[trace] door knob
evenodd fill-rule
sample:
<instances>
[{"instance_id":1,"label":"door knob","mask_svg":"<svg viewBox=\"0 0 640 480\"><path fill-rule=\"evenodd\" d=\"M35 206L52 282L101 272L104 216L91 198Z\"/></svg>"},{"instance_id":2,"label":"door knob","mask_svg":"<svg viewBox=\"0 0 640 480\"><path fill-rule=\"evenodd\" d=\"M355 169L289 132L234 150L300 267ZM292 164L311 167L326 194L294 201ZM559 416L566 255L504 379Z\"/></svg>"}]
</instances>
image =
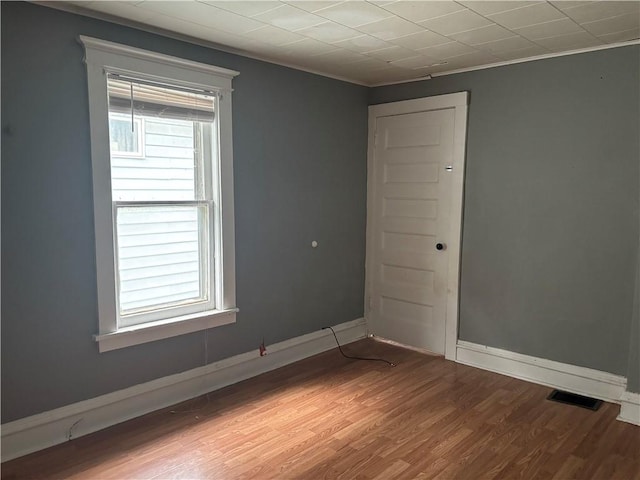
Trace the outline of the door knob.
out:
<instances>
[{"instance_id":1,"label":"door knob","mask_svg":"<svg viewBox=\"0 0 640 480\"><path fill-rule=\"evenodd\" d=\"M437 243L436 245L436 249L440 251L440 250L444 250L446 247L446 245L442 243Z\"/></svg>"}]
</instances>

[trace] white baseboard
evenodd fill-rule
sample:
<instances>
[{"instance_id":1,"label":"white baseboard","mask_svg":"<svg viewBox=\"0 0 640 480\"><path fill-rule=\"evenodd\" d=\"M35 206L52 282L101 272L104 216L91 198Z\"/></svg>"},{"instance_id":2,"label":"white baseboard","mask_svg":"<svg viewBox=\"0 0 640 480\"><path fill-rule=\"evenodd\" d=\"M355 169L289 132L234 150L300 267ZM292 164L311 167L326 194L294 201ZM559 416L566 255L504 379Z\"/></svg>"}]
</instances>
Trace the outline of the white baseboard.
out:
<instances>
[{"instance_id":1,"label":"white baseboard","mask_svg":"<svg viewBox=\"0 0 640 480\"><path fill-rule=\"evenodd\" d=\"M626 378L609 373L531 356L459 340L457 345L456 356L457 362L539 384L619 404L626 387Z\"/></svg>"},{"instance_id":2,"label":"white baseboard","mask_svg":"<svg viewBox=\"0 0 640 480\"><path fill-rule=\"evenodd\" d=\"M210 392L336 347L335 340L329 329L315 332L267 346L268 355L260 357L257 350L232 357L178 374L168 376L104 395L24 418L2 425L1 431L2 443L2 462L13 459L105 428L142 415ZM333 327L342 345L364 338L366 334L366 323L362 318Z\"/></svg>"},{"instance_id":3,"label":"white baseboard","mask_svg":"<svg viewBox=\"0 0 640 480\"><path fill-rule=\"evenodd\" d=\"M626 391L620 399L621 405L620 415L616 419L629 423L640 426L640 393L633 393Z\"/></svg>"}]
</instances>

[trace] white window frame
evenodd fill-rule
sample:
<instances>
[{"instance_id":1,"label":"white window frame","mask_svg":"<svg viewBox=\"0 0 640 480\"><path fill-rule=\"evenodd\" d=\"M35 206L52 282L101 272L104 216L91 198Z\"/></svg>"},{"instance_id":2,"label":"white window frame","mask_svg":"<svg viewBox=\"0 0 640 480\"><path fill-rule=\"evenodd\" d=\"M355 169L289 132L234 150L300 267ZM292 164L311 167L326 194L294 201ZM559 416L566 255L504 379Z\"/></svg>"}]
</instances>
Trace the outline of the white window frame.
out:
<instances>
[{"instance_id":1,"label":"white window frame","mask_svg":"<svg viewBox=\"0 0 640 480\"><path fill-rule=\"evenodd\" d=\"M79 40L84 47L87 72L89 102L96 256L99 332L94 338L102 352L206 329L235 322L237 313L235 289L235 259L232 124L232 80L239 72L80 35ZM217 119L219 131L219 169L216 173L219 203L214 214L219 220L215 222L215 240L217 282L219 305L217 309L149 322L127 327L118 327L118 314L115 258L114 219L112 204L107 73L117 73L216 92L218 99Z\"/></svg>"}]
</instances>

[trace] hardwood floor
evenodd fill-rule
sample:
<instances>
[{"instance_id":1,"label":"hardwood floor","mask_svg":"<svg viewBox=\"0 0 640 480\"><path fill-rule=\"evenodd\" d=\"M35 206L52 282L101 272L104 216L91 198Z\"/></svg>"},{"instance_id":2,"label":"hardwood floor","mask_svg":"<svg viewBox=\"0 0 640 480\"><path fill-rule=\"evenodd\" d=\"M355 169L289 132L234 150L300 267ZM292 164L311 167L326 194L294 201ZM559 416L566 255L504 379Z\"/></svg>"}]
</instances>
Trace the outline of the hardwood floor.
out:
<instances>
[{"instance_id":1,"label":"hardwood floor","mask_svg":"<svg viewBox=\"0 0 640 480\"><path fill-rule=\"evenodd\" d=\"M364 340L345 347L346 353L384 357L398 365L392 368L384 363L348 360L333 350L190 401L1 465L3 479L31 478L116 479L152 478L263 479L309 479L332 478L359 479L513 479L640 479L640 428L615 420L619 406L605 403L595 412L546 400L547 388L370 340Z\"/></svg>"}]
</instances>

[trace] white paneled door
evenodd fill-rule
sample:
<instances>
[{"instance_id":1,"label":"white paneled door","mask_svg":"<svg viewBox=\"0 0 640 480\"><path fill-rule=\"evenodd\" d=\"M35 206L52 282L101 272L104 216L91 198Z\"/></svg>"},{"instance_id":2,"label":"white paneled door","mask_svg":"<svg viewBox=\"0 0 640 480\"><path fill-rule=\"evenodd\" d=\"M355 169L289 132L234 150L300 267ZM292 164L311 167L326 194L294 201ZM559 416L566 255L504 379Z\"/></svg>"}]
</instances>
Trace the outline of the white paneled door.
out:
<instances>
[{"instance_id":1,"label":"white paneled door","mask_svg":"<svg viewBox=\"0 0 640 480\"><path fill-rule=\"evenodd\" d=\"M453 169L462 167L453 160L456 152L456 108L441 108L432 110L370 118L375 122L373 144L370 148L369 216L368 281L368 324L371 333L403 344L441 354L445 354L445 345L450 245L451 239L451 220L459 221L459 215L451 215ZM456 245L455 252L459 252L459 235L453 240Z\"/></svg>"}]
</instances>

